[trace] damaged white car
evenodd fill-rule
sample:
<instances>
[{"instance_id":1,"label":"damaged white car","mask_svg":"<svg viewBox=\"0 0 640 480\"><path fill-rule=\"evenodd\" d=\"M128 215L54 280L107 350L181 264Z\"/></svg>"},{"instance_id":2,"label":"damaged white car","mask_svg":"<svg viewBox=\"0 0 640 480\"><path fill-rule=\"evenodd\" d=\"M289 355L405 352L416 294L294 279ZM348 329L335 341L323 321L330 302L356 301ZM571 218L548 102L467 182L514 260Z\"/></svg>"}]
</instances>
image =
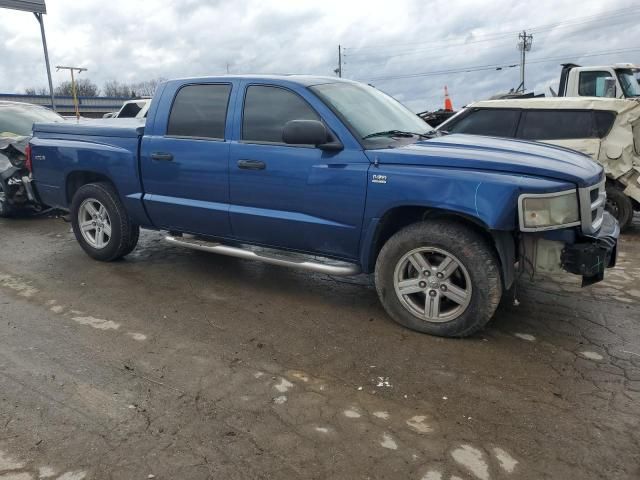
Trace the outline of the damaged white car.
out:
<instances>
[{"instance_id":1,"label":"damaged white car","mask_svg":"<svg viewBox=\"0 0 640 480\"><path fill-rule=\"evenodd\" d=\"M32 134L32 127L35 122L64 122L63 118L54 112L43 107L25 103L0 101L0 217L10 217L19 212L32 211L41 211L42 206L36 199L31 184L31 177L26 164L26 156L25 152Z\"/></svg>"},{"instance_id":2,"label":"damaged white car","mask_svg":"<svg viewBox=\"0 0 640 480\"><path fill-rule=\"evenodd\" d=\"M634 211L640 211L640 99L583 98L535 98L480 101L470 105L437 128L441 131L503 137L539 141L565 147L585 153L604 167L607 177L607 209L617 218L622 231L630 225Z\"/></svg>"}]
</instances>

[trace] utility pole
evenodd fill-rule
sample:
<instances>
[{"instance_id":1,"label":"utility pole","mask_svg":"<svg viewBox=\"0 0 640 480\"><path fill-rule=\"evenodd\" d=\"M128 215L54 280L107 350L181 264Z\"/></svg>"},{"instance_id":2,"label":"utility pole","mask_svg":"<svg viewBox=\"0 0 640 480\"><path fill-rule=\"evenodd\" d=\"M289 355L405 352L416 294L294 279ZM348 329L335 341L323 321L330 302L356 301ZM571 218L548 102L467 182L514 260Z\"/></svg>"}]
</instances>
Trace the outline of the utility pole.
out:
<instances>
[{"instance_id":1,"label":"utility pole","mask_svg":"<svg viewBox=\"0 0 640 480\"><path fill-rule=\"evenodd\" d=\"M69 70L71 74L71 79L73 99L76 117L79 121L80 116L79 112L79 108L76 88L76 84L74 75L74 71L77 71L79 75L82 71L87 71L87 68L78 67L60 66L56 66L57 71L62 70Z\"/></svg>"},{"instance_id":2,"label":"utility pole","mask_svg":"<svg viewBox=\"0 0 640 480\"><path fill-rule=\"evenodd\" d=\"M520 69L520 84L516 90L516 92L525 92L525 68L526 52L531 50L533 37L531 34L527 34L525 29L518 36L519 40L517 46L521 52Z\"/></svg>"},{"instance_id":3,"label":"utility pole","mask_svg":"<svg viewBox=\"0 0 640 480\"><path fill-rule=\"evenodd\" d=\"M333 71L339 76L337 77L342 77L342 49L340 44L338 47L338 68L337 68Z\"/></svg>"}]
</instances>

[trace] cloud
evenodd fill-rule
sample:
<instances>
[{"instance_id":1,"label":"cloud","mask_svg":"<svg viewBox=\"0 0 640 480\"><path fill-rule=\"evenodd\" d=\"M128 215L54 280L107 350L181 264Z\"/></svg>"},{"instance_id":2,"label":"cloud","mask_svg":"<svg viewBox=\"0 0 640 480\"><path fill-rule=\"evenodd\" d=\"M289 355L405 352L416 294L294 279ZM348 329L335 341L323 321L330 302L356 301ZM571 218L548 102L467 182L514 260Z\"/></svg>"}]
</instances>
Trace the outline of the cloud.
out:
<instances>
[{"instance_id":1,"label":"cloud","mask_svg":"<svg viewBox=\"0 0 640 480\"><path fill-rule=\"evenodd\" d=\"M63 64L88 67L89 71L82 74L100 85L111 79L132 82L161 76L166 78L223 73L228 69L233 73L304 73L332 75L337 63L337 44L346 47L344 71L347 77L370 82L398 98L416 112L441 106L443 86L448 85L455 107L515 87L519 82L519 68L443 74L404 79L383 78L475 66L518 63L517 30L593 15L596 21L534 32L533 49L528 56L527 86L541 91L558 82L560 61L540 62L546 58L561 57L586 64L627 61L640 63L640 51L580 58L573 54L630 48L640 35L640 11L606 19L612 12L635 6L631 0L582 1L578 11L574 0L507 1L433 0L293 1L257 0L215 1L195 0L99 1L49 0L45 23L52 65ZM28 13L0 9L0 92L21 92L25 87L46 85L46 75L37 21ZM54 73L55 84L68 79L65 72Z\"/></svg>"}]
</instances>

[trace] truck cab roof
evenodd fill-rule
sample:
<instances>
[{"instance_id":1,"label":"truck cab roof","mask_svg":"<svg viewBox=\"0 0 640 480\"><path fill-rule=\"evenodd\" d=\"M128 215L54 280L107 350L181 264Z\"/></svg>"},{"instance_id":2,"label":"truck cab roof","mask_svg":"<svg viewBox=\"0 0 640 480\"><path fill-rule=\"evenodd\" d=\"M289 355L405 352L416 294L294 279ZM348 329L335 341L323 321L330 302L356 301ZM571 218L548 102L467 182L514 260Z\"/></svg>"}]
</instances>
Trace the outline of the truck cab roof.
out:
<instances>
[{"instance_id":1,"label":"truck cab roof","mask_svg":"<svg viewBox=\"0 0 640 480\"><path fill-rule=\"evenodd\" d=\"M239 80L256 81L262 83L266 81L281 84L295 84L305 86L309 86L330 83L336 83L340 82L347 83L358 83L351 80L337 77L296 74L247 74L239 75L230 74L224 75L180 78L167 81L166 84L175 84L210 82L223 82L233 80Z\"/></svg>"}]
</instances>

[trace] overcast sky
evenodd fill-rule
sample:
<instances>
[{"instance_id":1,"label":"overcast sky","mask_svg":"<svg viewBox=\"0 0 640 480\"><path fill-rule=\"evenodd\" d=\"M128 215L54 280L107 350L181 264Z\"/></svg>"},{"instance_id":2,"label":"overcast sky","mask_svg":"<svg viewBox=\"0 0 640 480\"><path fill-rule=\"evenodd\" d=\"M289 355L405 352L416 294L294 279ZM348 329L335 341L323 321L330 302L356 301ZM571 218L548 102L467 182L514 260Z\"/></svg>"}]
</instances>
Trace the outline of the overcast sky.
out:
<instances>
[{"instance_id":1,"label":"overcast sky","mask_svg":"<svg viewBox=\"0 0 640 480\"><path fill-rule=\"evenodd\" d=\"M225 73L228 65L230 73L304 73L334 75L339 43L346 48L344 76L373 84L398 98L415 112L441 107L443 85L448 85L455 107L518 86L519 68L509 68L431 75L435 72L490 65L518 64L517 30L533 28L533 46L526 71L526 86L541 92L558 83L560 63L568 61L589 65L617 62L640 63L640 5L634 0L539 0L531 1L495 0L491 1L439 0L307 0L289 1L267 0L48 0L45 23L52 66L61 64L86 67L90 70L82 74L101 86L106 80L139 81L156 77L174 77ZM22 92L27 86L46 86L46 74L38 25L31 13L0 10L0 93ZM68 73L54 73L54 84L68 79ZM429 74L410 78L393 78L413 74ZM594 56L602 51L628 51Z\"/></svg>"}]
</instances>

